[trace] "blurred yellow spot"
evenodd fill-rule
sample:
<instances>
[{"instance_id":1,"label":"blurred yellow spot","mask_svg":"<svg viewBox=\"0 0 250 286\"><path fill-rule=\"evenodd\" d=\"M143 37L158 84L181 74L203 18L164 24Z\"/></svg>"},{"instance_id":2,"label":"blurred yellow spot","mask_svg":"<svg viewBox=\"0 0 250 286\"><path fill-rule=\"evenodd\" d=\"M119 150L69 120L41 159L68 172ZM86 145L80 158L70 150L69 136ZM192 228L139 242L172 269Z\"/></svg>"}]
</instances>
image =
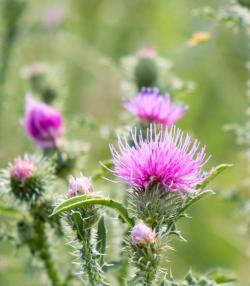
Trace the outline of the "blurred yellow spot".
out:
<instances>
[{"instance_id":1,"label":"blurred yellow spot","mask_svg":"<svg viewBox=\"0 0 250 286\"><path fill-rule=\"evenodd\" d=\"M198 45L198 44L207 42L211 38L211 34L208 32L199 32L192 34L192 35L188 42L188 46L192 47Z\"/></svg>"}]
</instances>

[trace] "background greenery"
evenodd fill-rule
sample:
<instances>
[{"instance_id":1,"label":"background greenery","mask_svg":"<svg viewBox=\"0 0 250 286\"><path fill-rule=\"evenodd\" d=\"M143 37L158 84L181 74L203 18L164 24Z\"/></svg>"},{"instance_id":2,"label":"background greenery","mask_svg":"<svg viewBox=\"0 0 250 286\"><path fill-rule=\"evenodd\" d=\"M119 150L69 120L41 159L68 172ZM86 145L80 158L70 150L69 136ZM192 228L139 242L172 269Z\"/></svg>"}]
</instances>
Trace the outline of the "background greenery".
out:
<instances>
[{"instance_id":1,"label":"background greenery","mask_svg":"<svg viewBox=\"0 0 250 286\"><path fill-rule=\"evenodd\" d=\"M223 126L232 122L243 123L245 119L245 112L248 103L245 93L245 85L248 75L245 64L248 59L249 48L244 31L234 33L222 25L201 17L192 17L192 10L211 4L215 7L221 6L224 1L168 0L62 0L58 1L26 0L26 8L20 22L21 35L15 43L9 66L7 80L1 95L2 107L0 126L0 164L3 168L13 157L28 151L34 151L32 144L25 136L19 122L23 112L23 101L27 83L20 77L20 68L35 61L48 62L55 70L55 74L60 80L61 97L65 97L64 110L65 119L71 124L75 115L90 118L96 122L111 127L118 127L121 122L124 112L121 102L120 76L116 73L116 66L124 55L132 54L147 43L154 46L161 55L172 60L176 74L182 78L193 80L196 85L195 92L182 98L190 107L186 116L178 125L192 132L206 145L208 153L213 154L209 165L215 165L223 162L235 164L215 181L213 186L219 195L226 189L234 188L239 192L248 174L246 162L240 154L241 148L236 145L234 133L223 131ZM170 252L169 264L173 273L178 277L184 276L189 267L200 272L219 266L231 270L237 274L241 285L249 285L250 249L249 239L241 233L241 222L236 205L225 201L218 195L199 204L192 209L192 219L184 222L181 227L188 243L173 241L177 252ZM16 251L10 243L5 242L0 245L0 285L8 286L23 285L38 285L38 274L27 258L27 251L23 249ZM69 134L91 144L91 149L84 170L89 176L99 161L109 158L108 141L89 131L79 129ZM60 4L65 12L65 22L57 29L43 31L29 30L28 28L41 21L43 10L50 4ZM198 31L209 31L212 36L210 42L191 48L186 47L191 34ZM108 182L101 183L102 189L109 189ZM0 16L0 33L3 33L2 16Z\"/></svg>"}]
</instances>

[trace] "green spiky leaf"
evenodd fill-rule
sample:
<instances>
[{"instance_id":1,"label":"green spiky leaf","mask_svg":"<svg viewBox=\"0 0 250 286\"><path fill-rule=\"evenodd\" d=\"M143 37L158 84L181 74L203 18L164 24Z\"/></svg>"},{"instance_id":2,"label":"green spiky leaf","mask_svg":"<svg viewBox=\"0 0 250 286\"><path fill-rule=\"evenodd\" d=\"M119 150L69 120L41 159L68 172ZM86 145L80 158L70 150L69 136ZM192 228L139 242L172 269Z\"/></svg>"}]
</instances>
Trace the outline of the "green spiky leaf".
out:
<instances>
[{"instance_id":1,"label":"green spiky leaf","mask_svg":"<svg viewBox=\"0 0 250 286\"><path fill-rule=\"evenodd\" d=\"M104 263L103 255L105 254L106 248L106 229L104 217L103 215L99 220L98 224L97 233L97 250L99 254L100 252L100 265L103 265Z\"/></svg>"},{"instance_id":2,"label":"green spiky leaf","mask_svg":"<svg viewBox=\"0 0 250 286\"><path fill-rule=\"evenodd\" d=\"M209 175L201 184L197 185L196 189L203 189L216 177L223 171L229 167L233 166L231 165L233 164L221 164L216 167L212 169Z\"/></svg>"},{"instance_id":3,"label":"green spiky leaf","mask_svg":"<svg viewBox=\"0 0 250 286\"><path fill-rule=\"evenodd\" d=\"M82 196L77 196L69 199L65 201L56 207L51 215L52 216L57 215L61 213L76 209L85 205L89 205L91 204L105 206L111 208L116 211L119 215L129 226L133 226L135 224L134 223L133 219L129 217L127 209L120 203L115 201L111 199L104 198L99 196L92 196L80 195Z\"/></svg>"}]
</instances>

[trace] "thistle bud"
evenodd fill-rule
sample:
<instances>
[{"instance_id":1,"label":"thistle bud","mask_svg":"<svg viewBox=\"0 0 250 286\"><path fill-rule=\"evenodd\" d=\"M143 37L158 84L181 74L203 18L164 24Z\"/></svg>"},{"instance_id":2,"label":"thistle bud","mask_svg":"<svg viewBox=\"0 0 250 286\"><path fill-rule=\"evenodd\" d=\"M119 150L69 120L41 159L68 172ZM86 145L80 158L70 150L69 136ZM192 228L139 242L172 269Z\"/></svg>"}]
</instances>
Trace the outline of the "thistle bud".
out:
<instances>
[{"instance_id":1,"label":"thistle bud","mask_svg":"<svg viewBox=\"0 0 250 286\"><path fill-rule=\"evenodd\" d=\"M22 68L21 70L21 74L22 78L26 80L30 83L32 90L33 90L38 94L39 94L44 102L50 104L56 99L57 95L57 91L55 85L55 84L51 78L53 78L50 69L50 67L43 63L37 62L35 62L31 64Z\"/></svg>"},{"instance_id":2,"label":"thistle bud","mask_svg":"<svg viewBox=\"0 0 250 286\"><path fill-rule=\"evenodd\" d=\"M140 224L135 225L131 232L131 241L132 245L137 246L139 246L147 244L152 244L155 242L156 238L156 233L145 224L142 222L138 223Z\"/></svg>"},{"instance_id":3,"label":"thistle bud","mask_svg":"<svg viewBox=\"0 0 250 286\"><path fill-rule=\"evenodd\" d=\"M91 179L82 175L79 177L74 178L73 176L70 176L69 181L69 186L68 195L69 197L73 197L79 194L85 194L87 195L92 193L93 191L92 186Z\"/></svg>"},{"instance_id":4,"label":"thistle bud","mask_svg":"<svg viewBox=\"0 0 250 286\"><path fill-rule=\"evenodd\" d=\"M153 87L156 85L158 76L158 72L156 63L154 59L150 57L140 57L134 71L135 80L139 90L140 89L143 87Z\"/></svg>"},{"instance_id":5,"label":"thistle bud","mask_svg":"<svg viewBox=\"0 0 250 286\"><path fill-rule=\"evenodd\" d=\"M74 229L78 229L80 224L80 228L86 229L90 228L98 221L99 217L98 207L94 205L84 205L86 206L76 208L76 209L70 212L68 217L69 221L73 228ZM82 194L92 196L90 195L94 195L92 186L91 179L82 175L78 177L69 176L68 198L69 197L71 198ZM78 220L78 222L75 221Z\"/></svg>"},{"instance_id":6,"label":"thistle bud","mask_svg":"<svg viewBox=\"0 0 250 286\"><path fill-rule=\"evenodd\" d=\"M44 192L51 181L51 177L54 171L54 166L42 157L30 156L26 155L16 159L10 164L8 169L2 171L2 177L3 185L5 189L10 191L17 198L22 201L26 201L27 202L37 200Z\"/></svg>"},{"instance_id":7,"label":"thistle bud","mask_svg":"<svg viewBox=\"0 0 250 286\"><path fill-rule=\"evenodd\" d=\"M10 168L11 177L16 180L20 182L21 185L24 185L26 180L32 176L36 170L36 168L32 161L30 159L26 158L22 159L23 158L19 158L14 161Z\"/></svg>"}]
</instances>

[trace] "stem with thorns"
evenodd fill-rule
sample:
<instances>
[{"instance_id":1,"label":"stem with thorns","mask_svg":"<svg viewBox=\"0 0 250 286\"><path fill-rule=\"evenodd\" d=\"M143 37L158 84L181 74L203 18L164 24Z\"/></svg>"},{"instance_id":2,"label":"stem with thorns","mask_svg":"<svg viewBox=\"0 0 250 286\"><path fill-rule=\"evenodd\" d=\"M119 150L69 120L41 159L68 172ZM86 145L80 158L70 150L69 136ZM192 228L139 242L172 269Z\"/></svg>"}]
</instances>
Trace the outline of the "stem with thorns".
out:
<instances>
[{"instance_id":1,"label":"stem with thorns","mask_svg":"<svg viewBox=\"0 0 250 286\"><path fill-rule=\"evenodd\" d=\"M133 263L136 267L138 269L135 275L135 277L130 280L127 285L129 286L138 285L143 286L147 286L154 285L155 279L156 281L159 265L159 254L155 245L146 245L142 247L133 247L133 254L132 261Z\"/></svg>"},{"instance_id":2,"label":"stem with thorns","mask_svg":"<svg viewBox=\"0 0 250 286\"><path fill-rule=\"evenodd\" d=\"M66 284L62 282L62 281L59 273L57 269L51 253L50 250L50 246L48 238L46 232L46 223L43 219L39 214L36 205L30 207L30 212L33 218L33 226L35 233L35 238L34 242L31 247L31 250L34 250L36 254L37 253L39 258L43 261L47 274L53 286L62 286Z\"/></svg>"},{"instance_id":3,"label":"stem with thorns","mask_svg":"<svg viewBox=\"0 0 250 286\"><path fill-rule=\"evenodd\" d=\"M72 216L74 223L74 229L76 230L77 238L81 244L80 252L81 254L81 264L82 272L87 275L88 279L88 283L87 285L91 286L95 286L108 285L104 281L102 268L99 261L100 259L100 254L96 251L95 244L93 241L93 233L91 227L86 227L85 223L89 219L85 220L81 217L76 211Z\"/></svg>"}]
</instances>

